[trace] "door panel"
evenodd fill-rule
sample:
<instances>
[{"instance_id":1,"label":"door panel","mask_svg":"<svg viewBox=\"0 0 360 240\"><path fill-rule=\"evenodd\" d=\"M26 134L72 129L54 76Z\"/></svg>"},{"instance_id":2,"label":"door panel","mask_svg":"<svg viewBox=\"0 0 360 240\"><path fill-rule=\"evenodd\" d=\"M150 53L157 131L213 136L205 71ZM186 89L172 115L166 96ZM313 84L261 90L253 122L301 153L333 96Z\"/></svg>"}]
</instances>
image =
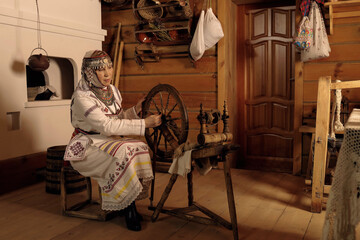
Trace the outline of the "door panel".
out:
<instances>
[{"instance_id":1,"label":"door panel","mask_svg":"<svg viewBox=\"0 0 360 240\"><path fill-rule=\"evenodd\" d=\"M250 129L254 130L258 128L263 128L267 127L267 120L263 113L266 112L267 112L268 106L268 104L266 103L262 103L260 104L248 105L248 114L249 118L247 122L249 123L248 129Z\"/></svg>"},{"instance_id":2,"label":"door panel","mask_svg":"<svg viewBox=\"0 0 360 240\"><path fill-rule=\"evenodd\" d=\"M251 54L250 52L251 60L251 71L250 77L252 78L249 84L250 95L252 99L257 99L255 98L266 96L266 88L268 72L267 70L268 68L267 64L268 54L268 43L266 42L261 42L257 44L254 44L251 48Z\"/></svg>"},{"instance_id":3,"label":"door panel","mask_svg":"<svg viewBox=\"0 0 360 240\"><path fill-rule=\"evenodd\" d=\"M273 52L271 61L272 63L272 96L286 99L290 99L290 80L289 82L290 76L290 43L283 42L277 41L272 41L272 46Z\"/></svg>"},{"instance_id":4,"label":"door panel","mask_svg":"<svg viewBox=\"0 0 360 240\"><path fill-rule=\"evenodd\" d=\"M272 106L272 128L276 128L281 130L288 131L290 130L290 125L289 123L291 119L289 117L291 113L291 109L286 105L279 104L277 103L273 103Z\"/></svg>"},{"instance_id":5,"label":"door panel","mask_svg":"<svg viewBox=\"0 0 360 240\"><path fill-rule=\"evenodd\" d=\"M287 138L279 135L273 134L261 134L257 135L252 135L247 137L247 142L249 147L248 150L248 154L252 157L263 157L264 159L267 157L272 157L272 161L276 161L276 158L290 158L292 155L292 148L291 148L293 140L292 138ZM256 148L252 147L256 145Z\"/></svg>"},{"instance_id":6,"label":"door panel","mask_svg":"<svg viewBox=\"0 0 360 240\"><path fill-rule=\"evenodd\" d=\"M290 36L290 12L286 10L274 9L271 10L272 14L272 28L271 26L272 32L272 36L277 36L287 38L291 37Z\"/></svg>"},{"instance_id":7,"label":"door panel","mask_svg":"<svg viewBox=\"0 0 360 240\"><path fill-rule=\"evenodd\" d=\"M267 21L268 17L268 12L267 10L263 10L258 12L253 15L252 27L252 31L253 35L252 35L251 39L254 40L261 37L266 37L268 34L268 25Z\"/></svg>"}]
</instances>

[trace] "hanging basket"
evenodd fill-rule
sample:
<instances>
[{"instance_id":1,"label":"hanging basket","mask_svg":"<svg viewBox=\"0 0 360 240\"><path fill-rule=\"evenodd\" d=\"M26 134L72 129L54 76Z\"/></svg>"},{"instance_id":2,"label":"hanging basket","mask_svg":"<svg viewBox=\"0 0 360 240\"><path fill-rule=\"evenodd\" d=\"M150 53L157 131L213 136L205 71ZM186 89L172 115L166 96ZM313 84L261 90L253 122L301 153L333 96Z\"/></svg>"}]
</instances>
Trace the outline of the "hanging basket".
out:
<instances>
[{"instance_id":1,"label":"hanging basket","mask_svg":"<svg viewBox=\"0 0 360 240\"><path fill-rule=\"evenodd\" d=\"M138 13L143 19L148 20L153 20L159 18L161 18L164 13L163 9L161 6L157 7L155 6L159 5L158 3L152 0L140 0L137 5L138 11ZM151 8L146 8L149 7Z\"/></svg>"},{"instance_id":2,"label":"hanging basket","mask_svg":"<svg viewBox=\"0 0 360 240\"><path fill-rule=\"evenodd\" d=\"M31 69L35 71L43 71L49 68L50 59L49 61L48 55L45 49L39 47L32 50L31 55L28 59L28 64ZM46 54L47 55L37 54L33 54L34 51L38 49L41 50L43 50Z\"/></svg>"}]
</instances>

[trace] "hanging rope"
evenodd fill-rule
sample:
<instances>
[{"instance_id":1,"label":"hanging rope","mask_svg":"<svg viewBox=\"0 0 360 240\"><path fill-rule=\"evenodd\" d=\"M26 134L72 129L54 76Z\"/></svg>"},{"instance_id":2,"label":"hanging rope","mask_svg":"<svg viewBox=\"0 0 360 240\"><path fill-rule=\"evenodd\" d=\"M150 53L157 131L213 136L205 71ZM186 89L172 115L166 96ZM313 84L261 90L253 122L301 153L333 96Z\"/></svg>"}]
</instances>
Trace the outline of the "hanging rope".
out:
<instances>
[{"instance_id":1,"label":"hanging rope","mask_svg":"<svg viewBox=\"0 0 360 240\"><path fill-rule=\"evenodd\" d=\"M336 111L335 126L334 124L335 131L343 131L344 129L344 127L340 120L341 109L341 105L342 95L341 89L336 89L336 93L335 91L336 97ZM336 80L336 82L341 82L340 80Z\"/></svg>"},{"instance_id":2,"label":"hanging rope","mask_svg":"<svg viewBox=\"0 0 360 240\"><path fill-rule=\"evenodd\" d=\"M48 55L45 49L42 48L41 41L40 21L40 16L39 11L38 0L34 0L36 1L37 15L37 33L38 47L32 50L32 51L29 58L28 59L28 63L29 67L35 71L42 71L46 70L49 66L50 61L48 57L47 58ZM41 54L33 54L35 50L41 50L45 52L46 56Z\"/></svg>"},{"instance_id":3,"label":"hanging rope","mask_svg":"<svg viewBox=\"0 0 360 240\"><path fill-rule=\"evenodd\" d=\"M36 0L37 14L37 30L38 44L38 48L41 49L42 49L41 44L41 40L40 25L40 17L38 4L38 0Z\"/></svg>"}]
</instances>

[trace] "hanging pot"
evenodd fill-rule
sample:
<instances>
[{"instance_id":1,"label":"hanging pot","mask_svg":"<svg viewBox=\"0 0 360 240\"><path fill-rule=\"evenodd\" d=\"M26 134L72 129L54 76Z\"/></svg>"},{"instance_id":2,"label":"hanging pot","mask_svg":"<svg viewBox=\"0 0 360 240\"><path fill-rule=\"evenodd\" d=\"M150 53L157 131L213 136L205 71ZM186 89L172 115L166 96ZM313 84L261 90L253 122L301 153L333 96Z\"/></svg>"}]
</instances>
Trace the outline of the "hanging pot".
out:
<instances>
[{"instance_id":1,"label":"hanging pot","mask_svg":"<svg viewBox=\"0 0 360 240\"><path fill-rule=\"evenodd\" d=\"M36 48L31 52L31 56L28 59L28 64L31 69L35 71L43 71L47 69L48 69L50 61L47 56L48 55L44 48ZM41 54L33 54L33 52L37 49L43 50L46 54L46 56Z\"/></svg>"}]
</instances>

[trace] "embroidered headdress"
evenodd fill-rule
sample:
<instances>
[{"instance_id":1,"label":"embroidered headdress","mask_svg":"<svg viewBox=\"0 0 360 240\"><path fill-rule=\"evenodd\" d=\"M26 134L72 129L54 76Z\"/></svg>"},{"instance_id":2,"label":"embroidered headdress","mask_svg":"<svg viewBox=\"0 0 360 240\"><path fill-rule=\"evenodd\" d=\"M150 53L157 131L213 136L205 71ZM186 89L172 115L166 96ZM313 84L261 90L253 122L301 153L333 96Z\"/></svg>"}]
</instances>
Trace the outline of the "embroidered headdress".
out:
<instances>
[{"instance_id":1,"label":"embroidered headdress","mask_svg":"<svg viewBox=\"0 0 360 240\"><path fill-rule=\"evenodd\" d=\"M91 50L93 51L88 51L85 55L83 59L82 66L82 78L86 81L89 86L91 91L103 102L107 105L113 104L114 100L113 92L111 87L105 87L99 80L96 73L97 70L100 70L106 67L112 67L112 62L110 56L106 52L98 50Z\"/></svg>"},{"instance_id":2,"label":"embroidered headdress","mask_svg":"<svg viewBox=\"0 0 360 240\"><path fill-rule=\"evenodd\" d=\"M98 79L95 71L101 69L105 67L112 66L112 62L111 59L107 53L103 51L97 50L93 51L88 51L85 55L83 59L82 68L82 75L85 80L90 84L98 88L102 88L104 87Z\"/></svg>"}]
</instances>

